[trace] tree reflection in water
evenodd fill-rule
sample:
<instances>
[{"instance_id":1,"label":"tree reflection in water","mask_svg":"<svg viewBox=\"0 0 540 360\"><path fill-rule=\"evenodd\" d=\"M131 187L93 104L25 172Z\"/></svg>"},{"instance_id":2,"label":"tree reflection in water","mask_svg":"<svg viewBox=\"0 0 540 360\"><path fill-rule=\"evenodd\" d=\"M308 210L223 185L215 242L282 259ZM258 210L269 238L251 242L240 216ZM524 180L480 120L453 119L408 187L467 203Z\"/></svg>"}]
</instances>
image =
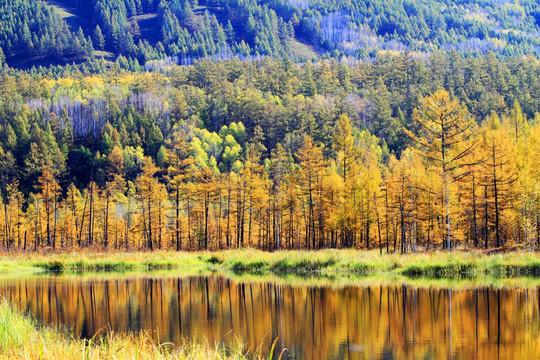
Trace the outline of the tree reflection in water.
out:
<instances>
[{"instance_id":1,"label":"tree reflection in water","mask_svg":"<svg viewBox=\"0 0 540 360\"><path fill-rule=\"evenodd\" d=\"M251 348L269 349L273 340L279 338L276 354L287 348L288 358L331 359L390 358L410 359L423 358L534 358L540 348L538 287L501 289L490 287L460 290L397 284L393 285L366 284L359 286L330 287L326 286L303 286L296 283L244 280L240 276L233 279L220 275L193 276L151 275L111 275L96 276L32 276L0 279L0 293L25 310L50 323L69 324L77 336L89 338L102 329L121 331L153 330L160 341L179 342L183 336L196 341L208 340L211 344L233 342L237 336Z\"/></svg>"}]
</instances>

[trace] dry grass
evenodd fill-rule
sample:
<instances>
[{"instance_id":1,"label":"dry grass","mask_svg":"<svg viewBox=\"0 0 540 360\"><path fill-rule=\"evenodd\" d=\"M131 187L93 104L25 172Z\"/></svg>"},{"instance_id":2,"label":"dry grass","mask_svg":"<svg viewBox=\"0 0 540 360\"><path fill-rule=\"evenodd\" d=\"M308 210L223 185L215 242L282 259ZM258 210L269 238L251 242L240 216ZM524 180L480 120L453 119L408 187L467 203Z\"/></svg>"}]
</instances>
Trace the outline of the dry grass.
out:
<instances>
[{"instance_id":1,"label":"dry grass","mask_svg":"<svg viewBox=\"0 0 540 360\"><path fill-rule=\"evenodd\" d=\"M124 334L110 333L100 339L82 340L71 337L68 331L64 329L41 326L31 318L21 313L5 300L0 299L0 359L86 359L90 360L107 359L188 359L239 359L248 359L243 345L239 342L234 347L222 348L205 343L201 344L192 343L187 340L177 346L169 343L161 344L156 343L148 334ZM261 359L260 351L258 350L248 358Z\"/></svg>"}]
</instances>

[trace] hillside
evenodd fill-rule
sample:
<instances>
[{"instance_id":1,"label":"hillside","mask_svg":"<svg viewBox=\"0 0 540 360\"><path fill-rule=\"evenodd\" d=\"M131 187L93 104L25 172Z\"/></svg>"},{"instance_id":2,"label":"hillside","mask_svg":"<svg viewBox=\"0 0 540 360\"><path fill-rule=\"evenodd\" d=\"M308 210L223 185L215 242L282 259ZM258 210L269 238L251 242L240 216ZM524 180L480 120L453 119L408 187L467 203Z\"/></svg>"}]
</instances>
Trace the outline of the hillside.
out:
<instances>
[{"instance_id":1,"label":"hillside","mask_svg":"<svg viewBox=\"0 0 540 360\"><path fill-rule=\"evenodd\" d=\"M538 0L529 0L516 3L505 1L489 1L391 0L387 1L343 0L330 2L317 0L231 0L164 0L159 2L150 0L47 0L0 0L0 46L8 64L15 67L22 67L79 61L92 57L114 59L118 54L143 64L151 60L172 57L175 62L186 64L200 58L256 58L261 56L286 57L298 61L322 57L351 56L357 58L373 57L382 52L413 52L419 54L452 49L465 53L480 54L491 51L502 56L532 54L537 55L540 51L540 15Z\"/></svg>"}]
</instances>

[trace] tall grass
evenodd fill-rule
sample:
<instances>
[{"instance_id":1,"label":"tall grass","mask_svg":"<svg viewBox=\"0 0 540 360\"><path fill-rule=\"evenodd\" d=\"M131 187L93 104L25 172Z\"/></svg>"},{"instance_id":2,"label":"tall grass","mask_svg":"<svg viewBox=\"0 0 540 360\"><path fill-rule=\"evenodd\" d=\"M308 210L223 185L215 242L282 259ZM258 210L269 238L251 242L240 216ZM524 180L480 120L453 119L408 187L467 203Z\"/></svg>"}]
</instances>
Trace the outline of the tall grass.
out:
<instances>
[{"instance_id":1,"label":"tall grass","mask_svg":"<svg viewBox=\"0 0 540 360\"><path fill-rule=\"evenodd\" d=\"M436 252L408 254L380 254L375 250L368 251L358 250L286 251L267 252L250 249L241 249L216 252L174 252L168 251L103 253L81 252L45 254L8 254L0 255L0 272L9 272L17 270L109 270L174 269L182 267L204 267L254 272L267 271L292 272L326 272L383 273L430 276L445 276L485 274L509 276L524 275L540 275L540 257L534 253L516 252L488 255L478 251Z\"/></svg>"},{"instance_id":2,"label":"tall grass","mask_svg":"<svg viewBox=\"0 0 540 360\"><path fill-rule=\"evenodd\" d=\"M263 359L259 348L250 356L246 355L244 347L240 341L230 347L221 347L213 346L207 343L197 344L186 340L177 346L169 343L161 344L156 343L147 333L133 334L126 334L110 333L98 339L83 340L73 338L66 329L56 328L40 325L36 321L20 312L4 299L0 299L0 359L63 359L67 360L84 359L92 360L111 359L150 359L183 359L187 360L196 359L223 359L242 360L250 358Z\"/></svg>"},{"instance_id":3,"label":"tall grass","mask_svg":"<svg viewBox=\"0 0 540 360\"><path fill-rule=\"evenodd\" d=\"M208 263L202 259L202 253L192 252L175 252L167 251L145 252L89 252L32 253L24 253L14 254L8 253L0 255L0 272L24 271L29 270L40 270L55 271L74 270L78 271L87 270L112 271L142 269L148 270L157 269L167 269L191 266L204 266Z\"/></svg>"},{"instance_id":4,"label":"tall grass","mask_svg":"<svg viewBox=\"0 0 540 360\"><path fill-rule=\"evenodd\" d=\"M220 252L212 255L212 263L218 263L220 267L235 270L262 271L266 270L290 272L329 272L334 271L360 273L388 273L410 275L439 276L472 275L485 274L510 276L523 275L540 275L540 257L534 253L513 252L501 254L487 255L478 251L437 252L406 254L386 254L380 255L378 251L348 250L292 251L263 252L256 250L246 249Z\"/></svg>"}]
</instances>

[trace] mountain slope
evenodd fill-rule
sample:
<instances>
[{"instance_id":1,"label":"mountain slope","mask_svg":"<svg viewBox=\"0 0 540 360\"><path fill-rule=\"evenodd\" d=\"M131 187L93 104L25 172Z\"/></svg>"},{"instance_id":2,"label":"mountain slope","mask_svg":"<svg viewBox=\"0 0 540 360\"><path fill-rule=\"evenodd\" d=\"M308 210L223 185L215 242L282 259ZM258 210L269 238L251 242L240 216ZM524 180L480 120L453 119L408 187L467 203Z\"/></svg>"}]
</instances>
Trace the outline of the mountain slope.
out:
<instances>
[{"instance_id":1,"label":"mountain slope","mask_svg":"<svg viewBox=\"0 0 540 360\"><path fill-rule=\"evenodd\" d=\"M0 0L0 47L11 66L22 66L38 61L45 62L81 60L93 56L102 56L104 51L136 60L141 64L170 56L180 63L189 63L198 58L228 58L234 56L245 58L268 56L279 58L287 57L299 61L313 58L344 55L359 58L373 57L382 51L429 53L433 51L455 49L461 52L476 54L492 51L502 56L514 56L540 53L540 1L526 0L517 3L501 0L496 2L484 0L340 0L331 2L319 0L160 0L52 0L45 2L38 0Z\"/></svg>"}]
</instances>

